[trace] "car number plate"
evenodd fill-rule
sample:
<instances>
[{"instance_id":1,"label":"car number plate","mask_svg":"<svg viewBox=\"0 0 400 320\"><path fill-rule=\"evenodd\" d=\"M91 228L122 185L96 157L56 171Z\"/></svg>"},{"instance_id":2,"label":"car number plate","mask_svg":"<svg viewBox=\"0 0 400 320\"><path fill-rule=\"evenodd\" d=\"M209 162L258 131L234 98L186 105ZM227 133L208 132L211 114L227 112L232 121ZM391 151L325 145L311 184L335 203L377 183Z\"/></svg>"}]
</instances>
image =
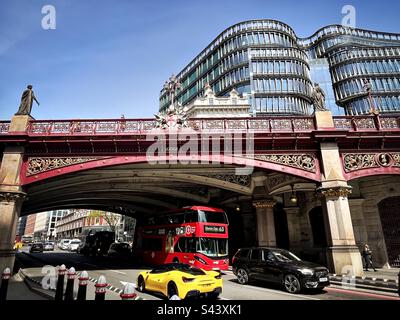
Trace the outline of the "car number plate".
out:
<instances>
[{"instance_id":1,"label":"car number plate","mask_svg":"<svg viewBox=\"0 0 400 320\"><path fill-rule=\"evenodd\" d=\"M328 278L326 277L321 277L320 279L319 277L319 282L324 282L328 281Z\"/></svg>"}]
</instances>

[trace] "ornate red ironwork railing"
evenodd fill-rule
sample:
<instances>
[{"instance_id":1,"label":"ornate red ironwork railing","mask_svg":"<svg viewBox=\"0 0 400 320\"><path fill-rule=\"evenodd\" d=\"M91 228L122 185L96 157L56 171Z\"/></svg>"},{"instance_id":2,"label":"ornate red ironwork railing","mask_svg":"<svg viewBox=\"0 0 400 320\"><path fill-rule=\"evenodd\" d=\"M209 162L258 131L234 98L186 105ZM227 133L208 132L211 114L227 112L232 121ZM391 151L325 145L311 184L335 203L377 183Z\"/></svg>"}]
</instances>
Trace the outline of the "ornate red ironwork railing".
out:
<instances>
[{"instance_id":1,"label":"ornate red ironwork railing","mask_svg":"<svg viewBox=\"0 0 400 320\"><path fill-rule=\"evenodd\" d=\"M8 134L10 125L10 121L0 121L0 134Z\"/></svg>"},{"instance_id":2,"label":"ornate red ironwork railing","mask_svg":"<svg viewBox=\"0 0 400 320\"><path fill-rule=\"evenodd\" d=\"M152 119L119 119L117 120L66 120L44 121L31 121L28 126L27 131L29 135L93 135L118 134L145 134L156 128L156 121ZM197 131L225 131L248 130L272 132L308 132L315 130L314 117L276 117L274 118L229 118L192 119L187 122L190 128Z\"/></svg>"},{"instance_id":3,"label":"ornate red ironwork railing","mask_svg":"<svg viewBox=\"0 0 400 320\"><path fill-rule=\"evenodd\" d=\"M93 120L34 120L30 122L26 130L26 134L35 136L52 135L92 135L137 134L145 134L156 128L156 121L153 119L109 119ZM254 117L252 118L215 118L189 119L188 124L193 130L210 132L248 130L276 133L283 132L304 133L316 130L315 121L314 117ZM377 116L368 115L364 116L333 116L334 126L337 130L356 131L381 131L400 130L400 116ZM0 121L0 135L5 135L9 133L10 121Z\"/></svg>"},{"instance_id":4,"label":"ornate red ironwork railing","mask_svg":"<svg viewBox=\"0 0 400 320\"><path fill-rule=\"evenodd\" d=\"M336 129L354 131L381 131L396 130L400 129L400 116L378 116L368 115L366 116L338 116L334 117L334 125Z\"/></svg>"}]
</instances>

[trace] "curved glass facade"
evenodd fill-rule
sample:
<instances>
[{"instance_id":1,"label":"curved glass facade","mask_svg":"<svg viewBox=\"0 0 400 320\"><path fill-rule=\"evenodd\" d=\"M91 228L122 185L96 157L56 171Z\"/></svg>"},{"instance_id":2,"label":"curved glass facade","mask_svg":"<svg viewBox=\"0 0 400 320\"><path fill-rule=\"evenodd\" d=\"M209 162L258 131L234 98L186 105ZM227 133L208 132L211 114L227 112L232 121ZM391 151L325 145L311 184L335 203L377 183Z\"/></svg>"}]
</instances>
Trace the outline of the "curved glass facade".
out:
<instances>
[{"instance_id":1,"label":"curved glass facade","mask_svg":"<svg viewBox=\"0 0 400 320\"><path fill-rule=\"evenodd\" d=\"M182 85L177 95L178 101L184 105L203 94L205 84L209 83L216 94L221 96L226 95L234 88L240 93L249 96L254 114L259 115L272 113L278 115L308 115L313 113L311 96L313 80L310 75L310 61L323 58L328 61L336 104L343 108L347 114L361 114L368 113L370 109L363 88L363 79L370 79L376 108L383 112L400 111L400 35L347 28L338 25L322 28L309 38L298 38L293 30L287 25L281 22L270 20L253 20L236 24L224 31L183 70L177 76ZM167 95L161 90L160 99L160 110L164 109L169 103Z\"/></svg>"}]
</instances>

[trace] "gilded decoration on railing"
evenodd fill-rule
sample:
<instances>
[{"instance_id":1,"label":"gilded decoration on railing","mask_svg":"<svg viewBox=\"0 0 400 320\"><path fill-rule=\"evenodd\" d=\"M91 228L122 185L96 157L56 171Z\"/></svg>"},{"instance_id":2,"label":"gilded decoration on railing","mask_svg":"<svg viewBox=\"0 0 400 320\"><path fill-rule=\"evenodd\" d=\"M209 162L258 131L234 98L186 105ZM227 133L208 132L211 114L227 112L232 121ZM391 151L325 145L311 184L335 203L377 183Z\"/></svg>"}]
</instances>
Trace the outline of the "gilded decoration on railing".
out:
<instances>
[{"instance_id":1,"label":"gilded decoration on railing","mask_svg":"<svg viewBox=\"0 0 400 320\"><path fill-rule=\"evenodd\" d=\"M272 199L266 199L262 200L254 200L252 203L254 207L259 208L273 208L276 203L277 202Z\"/></svg>"},{"instance_id":2,"label":"gilded decoration on railing","mask_svg":"<svg viewBox=\"0 0 400 320\"><path fill-rule=\"evenodd\" d=\"M348 130L352 129L352 124L351 119L346 119L348 118L342 119L344 118L335 119L334 117L334 125L336 129L344 129Z\"/></svg>"},{"instance_id":3,"label":"gilded decoration on railing","mask_svg":"<svg viewBox=\"0 0 400 320\"><path fill-rule=\"evenodd\" d=\"M270 126L269 124L269 120L265 119L251 119L253 120L248 120L248 128L251 129L257 130L262 129L269 130Z\"/></svg>"},{"instance_id":4,"label":"gilded decoration on railing","mask_svg":"<svg viewBox=\"0 0 400 320\"><path fill-rule=\"evenodd\" d=\"M5 134L9 132L10 123L0 123L0 134Z\"/></svg>"},{"instance_id":5,"label":"gilded decoration on railing","mask_svg":"<svg viewBox=\"0 0 400 320\"><path fill-rule=\"evenodd\" d=\"M294 155L267 154L258 154L247 157L254 157L255 160L259 160L263 161L276 163L304 170L311 172L316 172L316 163L315 156L306 154Z\"/></svg>"},{"instance_id":6,"label":"gilded decoration on railing","mask_svg":"<svg viewBox=\"0 0 400 320\"><path fill-rule=\"evenodd\" d=\"M383 167L392 167L390 166L400 167L400 153L362 153L358 154L343 154L343 160L344 168L345 172L351 172L363 169Z\"/></svg>"},{"instance_id":7,"label":"gilded decoration on railing","mask_svg":"<svg viewBox=\"0 0 400 320\"><path fill-rule=\"evenodd\" d=\"M352 193L352 187L350 186L337 186L339 187L335 187L321 188L323 187L317 188L316 193L317 198L321 198L334 197L332 198L347 197Z\"/></svg>"},{"instance_id":8,"label":"gilded decoration on railing","mask_svg":"<svg viewBox=\"0 0 400 320\"><path fill-rule=\"evenodd\" d=\"M30 176L48 171L77 164L83 163L95 160L102 159L97 157L74 157L52 158L47 158L45 157L41 158L28 158L28 168L25 176Z\"/></svg>"},{"instance_id":9,"label":"gilded decoration on railing","mask_svg":"<svg viewBox=\"0 0 400 320\"><path fill-rule=\"evenodd\" d=\"M382 129L395 129L399 128L399 125L398 118L390 117L386 117L388 118L381 118L380 123Z\"/></svg>"},{"instance_id":10,"label":"gilded decoration on railing","mask_svg":"<svg viewBox=\"0 0 400 320\"><path fill-rule=\"evenodd\" d=\"M293 122L293 124L295 131L304 130L310 130L314 129L314 120L312 119L294 119Z\"/></svg>"},{"instance_id":11,"label":"gilded decoration on railing","mask_svg":"<svg viewBox=\"0 0 400 320\"><path fill-rule=\"evenodd\" d=\"M247 128L246 124L246 120L227 120L226 123L226 129L245 129Z\"/></svg>"},{"instance_id":12,"label":"gilded decoration on railing","mask_svg":"<svg viewBox=\"0 0 400 320\"><path fill-rule=\"evenodd\" d=\"M355 118L354 121L357 128L358 129L375 129L376 127L375 122L373 118Z\"/></svg>"},{"instance_id":13,"label":"gilded decoration on railing","mask_svg":"<svg viewBox=\"0 0 400 320\"><path fill-rule=\"evenodd\" d=\"M338 116L340 117L334 117L334 125L336 129L353 130L359 131L366 130L374 130L381 129L379 130L388 129L400 129L400 117L376 116L353 116L355 117L348 116L344 117Z\"/></svg>"}]
</instances>

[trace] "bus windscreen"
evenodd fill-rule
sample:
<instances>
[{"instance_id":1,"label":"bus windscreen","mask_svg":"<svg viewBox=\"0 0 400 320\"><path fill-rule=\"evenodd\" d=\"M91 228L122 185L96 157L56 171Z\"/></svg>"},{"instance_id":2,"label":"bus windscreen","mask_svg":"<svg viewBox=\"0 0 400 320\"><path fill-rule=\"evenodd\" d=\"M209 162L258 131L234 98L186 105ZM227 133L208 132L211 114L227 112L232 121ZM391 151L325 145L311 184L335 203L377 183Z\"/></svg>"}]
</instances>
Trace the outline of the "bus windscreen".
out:
<instances>
[{"instance_id":1,"label":"bus windscreen","mask_svg":"<svg viewBox=\"0 0 400 320\"><path fill-rule=\"evenodd\" d=\"M217 223L226 224L228 223L227 220L226 214L223 212L217 212L205 211L199 210L198 213L198 221L201 222Z\"/></svg>"}]
</instances>

